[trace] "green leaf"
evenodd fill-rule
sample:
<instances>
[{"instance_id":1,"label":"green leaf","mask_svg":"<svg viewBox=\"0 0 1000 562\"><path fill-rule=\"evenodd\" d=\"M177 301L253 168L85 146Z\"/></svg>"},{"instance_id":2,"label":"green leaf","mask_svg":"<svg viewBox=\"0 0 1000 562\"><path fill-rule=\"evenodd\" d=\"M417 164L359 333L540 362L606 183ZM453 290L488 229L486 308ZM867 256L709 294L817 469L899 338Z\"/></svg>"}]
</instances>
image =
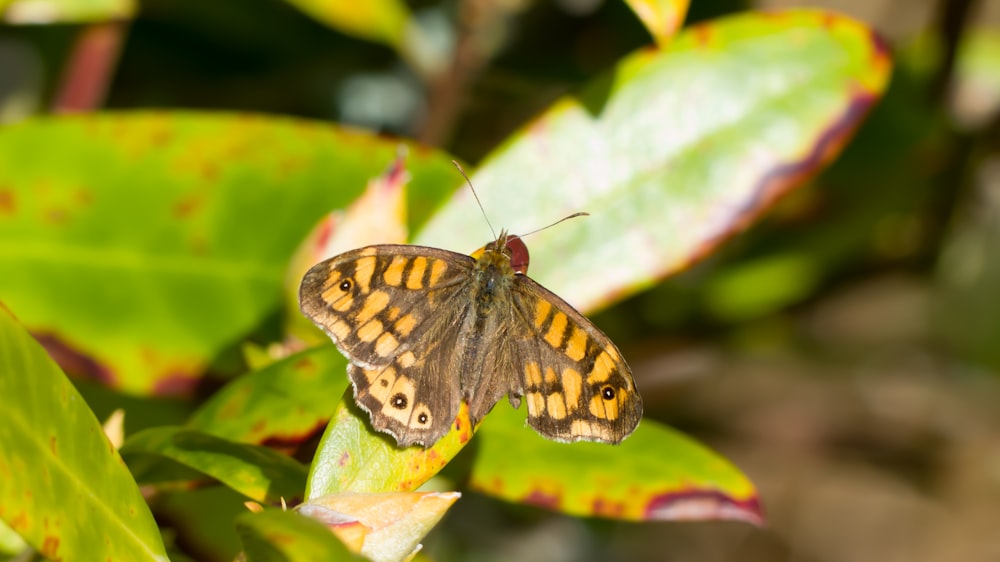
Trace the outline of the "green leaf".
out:
<instances>
[{"instance_id":1,"label":"green leaf","mask_svg":"<svg viewBox=\"0 0 1000 562\"><path fill-rule=\"evenodd\" d=\"M489 156L471 179L492 223L519 232L529 231L577 211L590 211L592 215L531 235L532 277L581 309L590 310L645 287L708 254L724 239L743 228L788 190L800 185L833 159L884 89L891 65L887 52L868 27L842 16L818 11L790 11L725 18L681 32L665 49L639 51L622 60L610 74L592 83L578 95L563 97ZM462 190L417 236L418 243L464 251L473 249L455 247L455 233L487 239L491 236L468 190Z\"/></svg>"},{"instance_id":2,"label":"green leaf","mask_svg":"<svg viewBox=\"0 0 1000 562\"><path fill-rule=\"evenodd\" d=\"M287 263L302 238L324 214L355 199L370 178L394 161L400 142L313 122L248 115L135 113L80 116L34 120L0 129L0 292L30 330L45 335L48 348L72 359L86 373L113 386L136 392L181 392L190 389L207 364L279 310ZM438 152L412 149L406 163L412 179L408 193L411 216L424 218L447 190L458 184L451 162Z\"/></svg>"},{"instance_id":3,"label":"green leaf","mask_svg":"<svg viewBox=\"0 0 1000 562\"><path fill-rule=\"evenodd\" d=\"M293 459L265 447L233 442L196 431L177 427L159 427L142 431L128 438L121 449L122 456L131 463L147 455L163 457L212 477L233 489L259 502L291 501L302 496L307 474L306 467Z\"/></svg>"},{"instance_id":4,"label":"green leaf","mask_svg":"<svg viewBox=\"0 0 1000 562\"><path fill-rule=\"evenodd\" d=\"M188 427L231 440L273 446L298 444L324 427L332 415L347 385L346 360L331 344L295 354L234 380L214 395L189 420Z\"/></svg>"},{"instance_id":5,"label":"green leaf","mask_svg":"<svg viewBox=\"0 0 1000 562\"><path fill-rule=\"evenodd\" d=\"M464 402L451 431L431 447L425 449L419 445L400 449L392 437L375 431L370 425L369 415L358 408L354 401L352 388L348 387L321 441L311 466L305 499L309 500L341 493L405 492L414 490L440 471L466 444L472 436L467 408Z\"/></svg>"},{"instance_id":6,"label":"green leaf","mask_svg":"<svg viewBox=\"0 0 1000 562\"><path fill-rule=\"evenodd\" d=\"M0 0L0 21L13 24L36 24L90 22L133 18L137 10L136 0Z\"/></svg>"},{"instance_id":7,"label":"green leaf","mask_svg":"<svg viewBox=\"0 0 1000 562\"><path fill-rule=\"evenodd\" d=\"M409 11L405 3L398 0L368 0L364 2L317 0L285 0L319 21L343 33L357 37L386 44L398 48L402 46L405 36L406 25L410 18Z\"/></svg>"},{"instance_id":8,"label":"green leaf","mask_svg":"<svg viewBox=\"0 0 1000 562\"><path fill-rule=\"evenodd\" d=\"M756 490L747 477L725 459L685 436L652 420L644 419L633 434L618 446L585 442L569 444L557 443L543 438L525 425L524 414L504 403L498 405L482 425L470 483L471 488L508 501L530 504L574 515L636 520L736 519L759 524L764 521Z\"/></svg>"},{"instance_id":9,"label":"green leaf","mask_svg":"<svg viewBox=\"0 0 1000 562\"><path fill-rule=\"evenodd\" d=\"M4 308L0 307L0 395L8 398L0 412L0 517L43 555L52 559L75 560L166 560L166 554L155 522L137 486L115 450L105 436L98 421L70 382L43 350Z\"/></svg>"},{"instance_id":10,"label":"green leaf","mask_svg":"<svg viewBox=\"0 0 1000 562\"><path fill-rule=\"evenodd\" d=\"M365 560L351 552L325 525L297 513L273 509L269 509L259 513L247 513L237 518L236 524L243 541L247 562L329 562Z\"/></svg>"}]
</instances>

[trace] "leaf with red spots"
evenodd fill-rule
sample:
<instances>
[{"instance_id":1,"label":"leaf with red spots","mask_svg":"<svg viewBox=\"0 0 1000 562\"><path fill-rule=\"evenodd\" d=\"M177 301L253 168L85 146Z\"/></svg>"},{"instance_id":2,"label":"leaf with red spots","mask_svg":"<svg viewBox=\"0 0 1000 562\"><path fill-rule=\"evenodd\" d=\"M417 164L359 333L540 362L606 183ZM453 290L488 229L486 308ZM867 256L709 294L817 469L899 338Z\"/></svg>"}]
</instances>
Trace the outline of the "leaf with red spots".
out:
<instances>
[{"instance_id":1,"label":"leaf with red spots","mask_svg":"<svg viewBox=\"0 0 1000 562\"><path fill-rule=\"evenodd\" d=\"M470 485L473 489L509 501L534 505L574 515L631 520L681 520L736 519L762 524L763 517L756 489L746 476L725 459L689 438L652 420L643 420L635 432L618 446L590 443L561 444L544 439L526 427L523 414L501 402L482 425Z\"/></svg>"},{"instance_id":2,"label":"leaf with red spots","mask_svg":"<svg viewBox=\"0 0 1000 562\"><path fill-rule=\"evenodd\" d=\"M210 362L276 313L282 304L282 288L289 257L312 226L325 214L354 200L368 182L394 161L401 143L324 124L247 115L135 113L77 116L33 120L0 129L0 294L30 330L45 337L48 346L75 369L130 392L189 392ZM405 160L410 178L407 216L425 218L443 195L459 181L449 159L439 153L413 147Z\"/></svg>"},{"instance_id":3,"label":"leaf with red spots","mask_svg":"<svg viewBox=\"0 0 1000 562\"><path fill-rule=\"evenodd\" d=\"M346 360L333 346L323 346L298 353L242 376L231 382L213 396L192 415L188 427L231 440L265 445L276 448L293 448L315 435L325 427L347 385Z\"/></svg>"},{"instance_id":4,"label":"leaf with red spots","mask_svg":"<svg viewBox=\"0 0 1000 562\"><path fill-rule=\"evenodd\" d=\"M721 19L684 30L663 49L646 49L626 57L608 74L575 95L563 97L487 157L471 179L492 223L516 233L532 230L576 211L590 211L591 215L532 235L527 241L532 257L531 276L581 310L592 310L635 292L711 253L722 241L745 227L787 192L803 184L836 156L884 90L892 63L885 48L869 28L846 17L818 11L790 11L764 14L754 13ZM456 247L456 232L482 240L491 238L469 190L460 190L416 238L417 243L467 252L476 246Z\"/></svg>"},{"instance_id":5,"label":"leaf with red spots","mask_svg":"<svg viewBox=\"0 0 1000 562\"><path fill-rule=\"evenodd\" d=\"M162 426L141 431L127 439L121 450L122 456L131 463L136 459L148 455L168 459L218 480L241 494L258 501L277 502L283 499L290 503L301 497L305 485L306 467L294 460L271 449L259 446L234 442L189 429L167 426Z\"/></svg>"},{"instance_id":6,"label":"leaf with red spots","mask_svg":"<svg viewBox=\"0 0 1000 562\"><path fill-rule=\"evenodd\" d=\"M7 398L0 412L0 518L44 556L56 560L168 560L155 522L135 482L101 429L101 425L71 383L44 351L4 308L0 305L0 395Z\"/></svg>"}]
</instances>

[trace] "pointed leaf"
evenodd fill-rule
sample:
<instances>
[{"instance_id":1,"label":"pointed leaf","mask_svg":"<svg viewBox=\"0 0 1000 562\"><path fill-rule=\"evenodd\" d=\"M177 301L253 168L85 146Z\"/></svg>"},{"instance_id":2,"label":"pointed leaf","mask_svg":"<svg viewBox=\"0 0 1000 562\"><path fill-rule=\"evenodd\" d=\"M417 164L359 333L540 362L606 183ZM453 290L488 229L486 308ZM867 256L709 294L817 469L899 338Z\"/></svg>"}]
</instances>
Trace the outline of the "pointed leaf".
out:
<instances>
[{"instance_id":1,"label":"pointed leaf","mask_svg":"<svg viewBox=\"0 0 1000 562\"><path fill-rule=\"evenodd\" d=\"M690 0L624 0L626 2L660 46L666 46L682 24L687 13Z\"/></svg>"},{"instance_id":2,"label":"pointed leaf","mask_svg":"<svg viewBox=\"0 0 1000 562\"><path fill-rule=\"evenodd\" d=\"M644 419L633 434L618 446L587 442L567 444L545 440L526 426L524 415L505 403L498 405L482 425L470 486L484 493L510 501L530 504L574 515L631 520L673 520L736 519L762 524L763 518L756 490L747 477L725 459L685 436L652 420Z\"/></svg>"},{"instance_id":3,"label":"pointed leaf","mask_svg":"<svg viewBox=\"0 0 1000 562\"><path fill-rule=\"evenodd\" d=\"M279 502L282 498L289 502L302 496L307 472L306 467L293 459L265 447L233 442L192 430L175 427L158 427L142 431L130 437L120 451L129 462L145 455L164 457L212 477L249 498L263 502Z\"/></svg>"},{"instance_id":4,"label":"pointed leaf","mask_svg":"<svg viewBox=\"0 0 1000 562\"><path fill-rule=\"evenodd\" d=\"M440 520L448 509L461 495L456 492L421 492L423 493L341 494L317 498L299 506L298 511L325 523L349 546L375 562L392 562L406 559L420 549L420 542Z\"/></svg>"},{"instance_id":5,"label":"pointed leaf","mask_svg":"<svg viewBox=\"0 0 1000 562\"><path fill-rule=\"evenodd\" d=\"M318 218L356 198L368 180L394 161L400 143L324 124L248 115L133 113L39 119L0 129L0 293L31 330L44 336L47 347L87 374L120 388L138 392L182 392L189 389L208 363L279 309L288 258ZM438 152L413 149L407 159L411 216L423 217L455 180L454 166Z\"/></svg>"},{"instance_id":6,"label":"pointed leaf","mask_svg":"<svg viewBox=\"0 0 1000 562\"><path fill-rule=\"evenodd\" d=\"M43 350L4 308L0 307L0 395L6 397L6 403L0 410L0 517L43 555L51 559L74 560L167 560L157 526L135 482L102 431L99 422L70 382Z\"/></svg>"},{"instance_id":7,"label":"pointed leaf","mask_svg":"<svg viewBox=\"0 0 1000 562\"><path fill-rule=\"evenodd\" d=\"M787 191L801 184L834 157L884 89L890 67L889 55L868 27L842 16L818 11L790 11L725 18L683 31L663 50L646 49L626 57L613 71L575 96L564 97L488 157L471 179L492 222L516 233L530 230L577 211L590 211L592 216L571 221L531 236L532 267L530 275L580 309L593 309L684 268L750 222ZM468 190L462 190L417 236L418 243L466 252L491 236ZM456 233L471 236L480 238L465 248L455 246Z\"/></svg>"}]
</instances>

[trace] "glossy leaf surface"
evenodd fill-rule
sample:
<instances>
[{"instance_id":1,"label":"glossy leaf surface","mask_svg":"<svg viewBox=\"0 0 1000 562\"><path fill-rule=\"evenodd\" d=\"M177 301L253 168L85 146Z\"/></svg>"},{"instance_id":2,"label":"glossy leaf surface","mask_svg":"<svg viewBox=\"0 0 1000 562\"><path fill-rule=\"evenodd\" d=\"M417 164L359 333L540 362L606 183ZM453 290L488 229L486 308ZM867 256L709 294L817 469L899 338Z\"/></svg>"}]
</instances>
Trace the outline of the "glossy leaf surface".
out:
<instances>
[{"instance_id":1,"label":"glossy leaf surface","mask_svg":"<svg viewBox=\"0 0 1000 562\"><path fill-rule=\"evenodd\" d=\"M470 484L472 488L509 501L534 505L574 515L631 520L669 520L736 519L761 524L763 518L756 490L747 477L724 458L676 431L649 419L644 419L632 435L617 446L586 442L566 444L546 440L525 425L524 412L515 411L507 404L499 404L483 424Z\"/></svg>"},{"instance_id":2,"label":"glossy leaf surface","mask_svg":"<svg viewBox=\"0 0 1000 562\"><path fill-rule=\"evenodd\" d=\"M531 236L528 242L532 255L530 275L577 307L587 311L622 297L691 264L745 226L788 190L802 184L835 156L884 89L891 65L886 50L870 29L852 19L814 10L733 16L684 30L665 48L635 52L577 95L564 97L489 156L471 178L491 222L517 233L532 230L579 210L592 213ZM418 243L469 252L491 236L469 191L460 191L417 237ZM456 247L456 233L481 233L465 247Z\"/></svg>"},{"instance_id":3,"label":"glossy leaf surface","mask_svg":"<svg viewBox=\"0 0 1000 562\"><path fill-rule=\"evenodd\" d=\"M212 359L245 336L279 308L288 259L318 218L356 198L370 178L392 163L401 143L320 123L246 115L137 113L39 119L0 129L0 291L13 311L67 366L111 385L137 392L184 393ZM412 177L409 203L413 216L423 217L455 180L454 169L446 158L427 150L412 150L406 164Z\"/></svg>"},{"instance_id":4,"label":"glossy leaf surface","mask_svg":"<svg viewBox=\"0 0 1000 562\"><path fill-rule=\"evenodd\" d=\"M305 483L306 469L302 464L273 450L259 446L233 442L189 429L165 426L145 430L130 437L122 448L122 455L128 459L145 455L163 457L216 479L249 498L262 502L278 502L282 499L291 502L302 495Z\"/></svg>"},{"instance_id":5,"label":"glossy leaf surface","mask_svg":"<svg viewBox=\"0 0 1000 562\"><path fill-rule=\"evenodd\" d=\"M103 433L100 424L74 387L41 347L5 309L0 306L0 394L9 398L0 412L0 517L40 553L50 559L163 561L167 559L157 526L138 488L118 454Z\"/></svg>"}]
</instances>

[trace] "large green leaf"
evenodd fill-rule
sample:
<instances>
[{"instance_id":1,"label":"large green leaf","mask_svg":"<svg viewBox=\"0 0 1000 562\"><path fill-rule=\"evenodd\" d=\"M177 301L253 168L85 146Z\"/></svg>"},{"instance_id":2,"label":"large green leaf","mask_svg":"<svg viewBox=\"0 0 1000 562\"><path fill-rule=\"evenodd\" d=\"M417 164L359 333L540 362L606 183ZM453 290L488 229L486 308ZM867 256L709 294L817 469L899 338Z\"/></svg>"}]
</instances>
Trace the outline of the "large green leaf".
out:
<instances>
[{"instance_id":1,"label":"large green leaf","mask_svg":"<svg viewBox=\"0 0 1000 562\"><path fill-rule=\"evenodd\" d=\"M234 442L193 430L176 427L165 426L145 430L128 438L121 449L122 455L131 462L134 458L149 455L165 458L214 478L250 498L258 501L277 502L283 499L289 502L302 496L306 481L307 469L302 464L271 449L255 445Z\"/></svg>"},{"instance_id":2,"label":"large green leaf","mask_svg":"<svg viewBox=\"0 0 1000 562\"><path fill-rule=\"evenodd\" d=\"M231 440L275 446L294 445L309 437L324 427L332 415L347 385L346 360L331 344L298 353L243 376L227 385L200 408L188 422L189 427Z\"/></svg>"},{"instance_id":3,"label":"large green leaf","mask_svg":"<svg viewBox=\"0 0 1000 562\"><path fill-rule=\"evenodd\" d=\"M592 309L646 286L704 256L729 235L743 228L781 195L801 184L834 157L884 89L891 65L887 52L868 27L839 15L816 11L792 11L763 14L753 13L702 24L679 34L665 49L648 49L632 54L576 96L566 96L491 154L471 178L492 222L518 233L536 228L575 211L590 211L592 216L571 221L532 236L528 242L534 257L530 275L581 309ZM491 236L469 192L464 189L417 236L417 242L468 252ZM456 246L456 233L477 238Z\"/></svg>"},{"instance_id":4,"label":"large green leaf","mask_svg":"<svg viewBox=\"0 0 1000 562\"><path fill-rule=\"evenodd\" d=\"M166 554L155 522L139 490L115 449L105 436L98 421L70 382L43 350L4 308L0 308L0 395L6 397L6 404L0 410L0 517L47 558L66 560L166 560Z\"/></svg>"},{"instance_id":5,"label":"large green leaf","mask_svg":"<svg viewBox=\"0 0 1000 562\"><path fill-rule=\"evenodd\" d=\"M131 391L184 390L212 359L278 310L287 262L299 242L323 214L348 202L363 190L368 179L393 162L400 143L324 124L246 115L168 114L139 113L53 118L32 121L0 129L0 293L29 329L44 336L47 347L91 375ZM406 162L412 178L409 192L412 216L423 217L456 182L455 170L443 155L423 149L412 151Z\"/></svg>"},{"instance_id":6,"label":"large green leaf","mask_svg":"<svg viewBox=\"0 0 1000 562\"><path fill-rule=\"evenodd\" d=\"M584 442L568 444L558 443L543 438L526 426L523 411L518 412L505 403L497 406L480 428L480 439L470 484L472 488L509 501L531 504L575 515L635 520L736 519L760 523L763 519L756 490L748 478L724 458L679 433L651 420L643 420L633 434L618 446Z\"/></svg>"}]
</instances>

